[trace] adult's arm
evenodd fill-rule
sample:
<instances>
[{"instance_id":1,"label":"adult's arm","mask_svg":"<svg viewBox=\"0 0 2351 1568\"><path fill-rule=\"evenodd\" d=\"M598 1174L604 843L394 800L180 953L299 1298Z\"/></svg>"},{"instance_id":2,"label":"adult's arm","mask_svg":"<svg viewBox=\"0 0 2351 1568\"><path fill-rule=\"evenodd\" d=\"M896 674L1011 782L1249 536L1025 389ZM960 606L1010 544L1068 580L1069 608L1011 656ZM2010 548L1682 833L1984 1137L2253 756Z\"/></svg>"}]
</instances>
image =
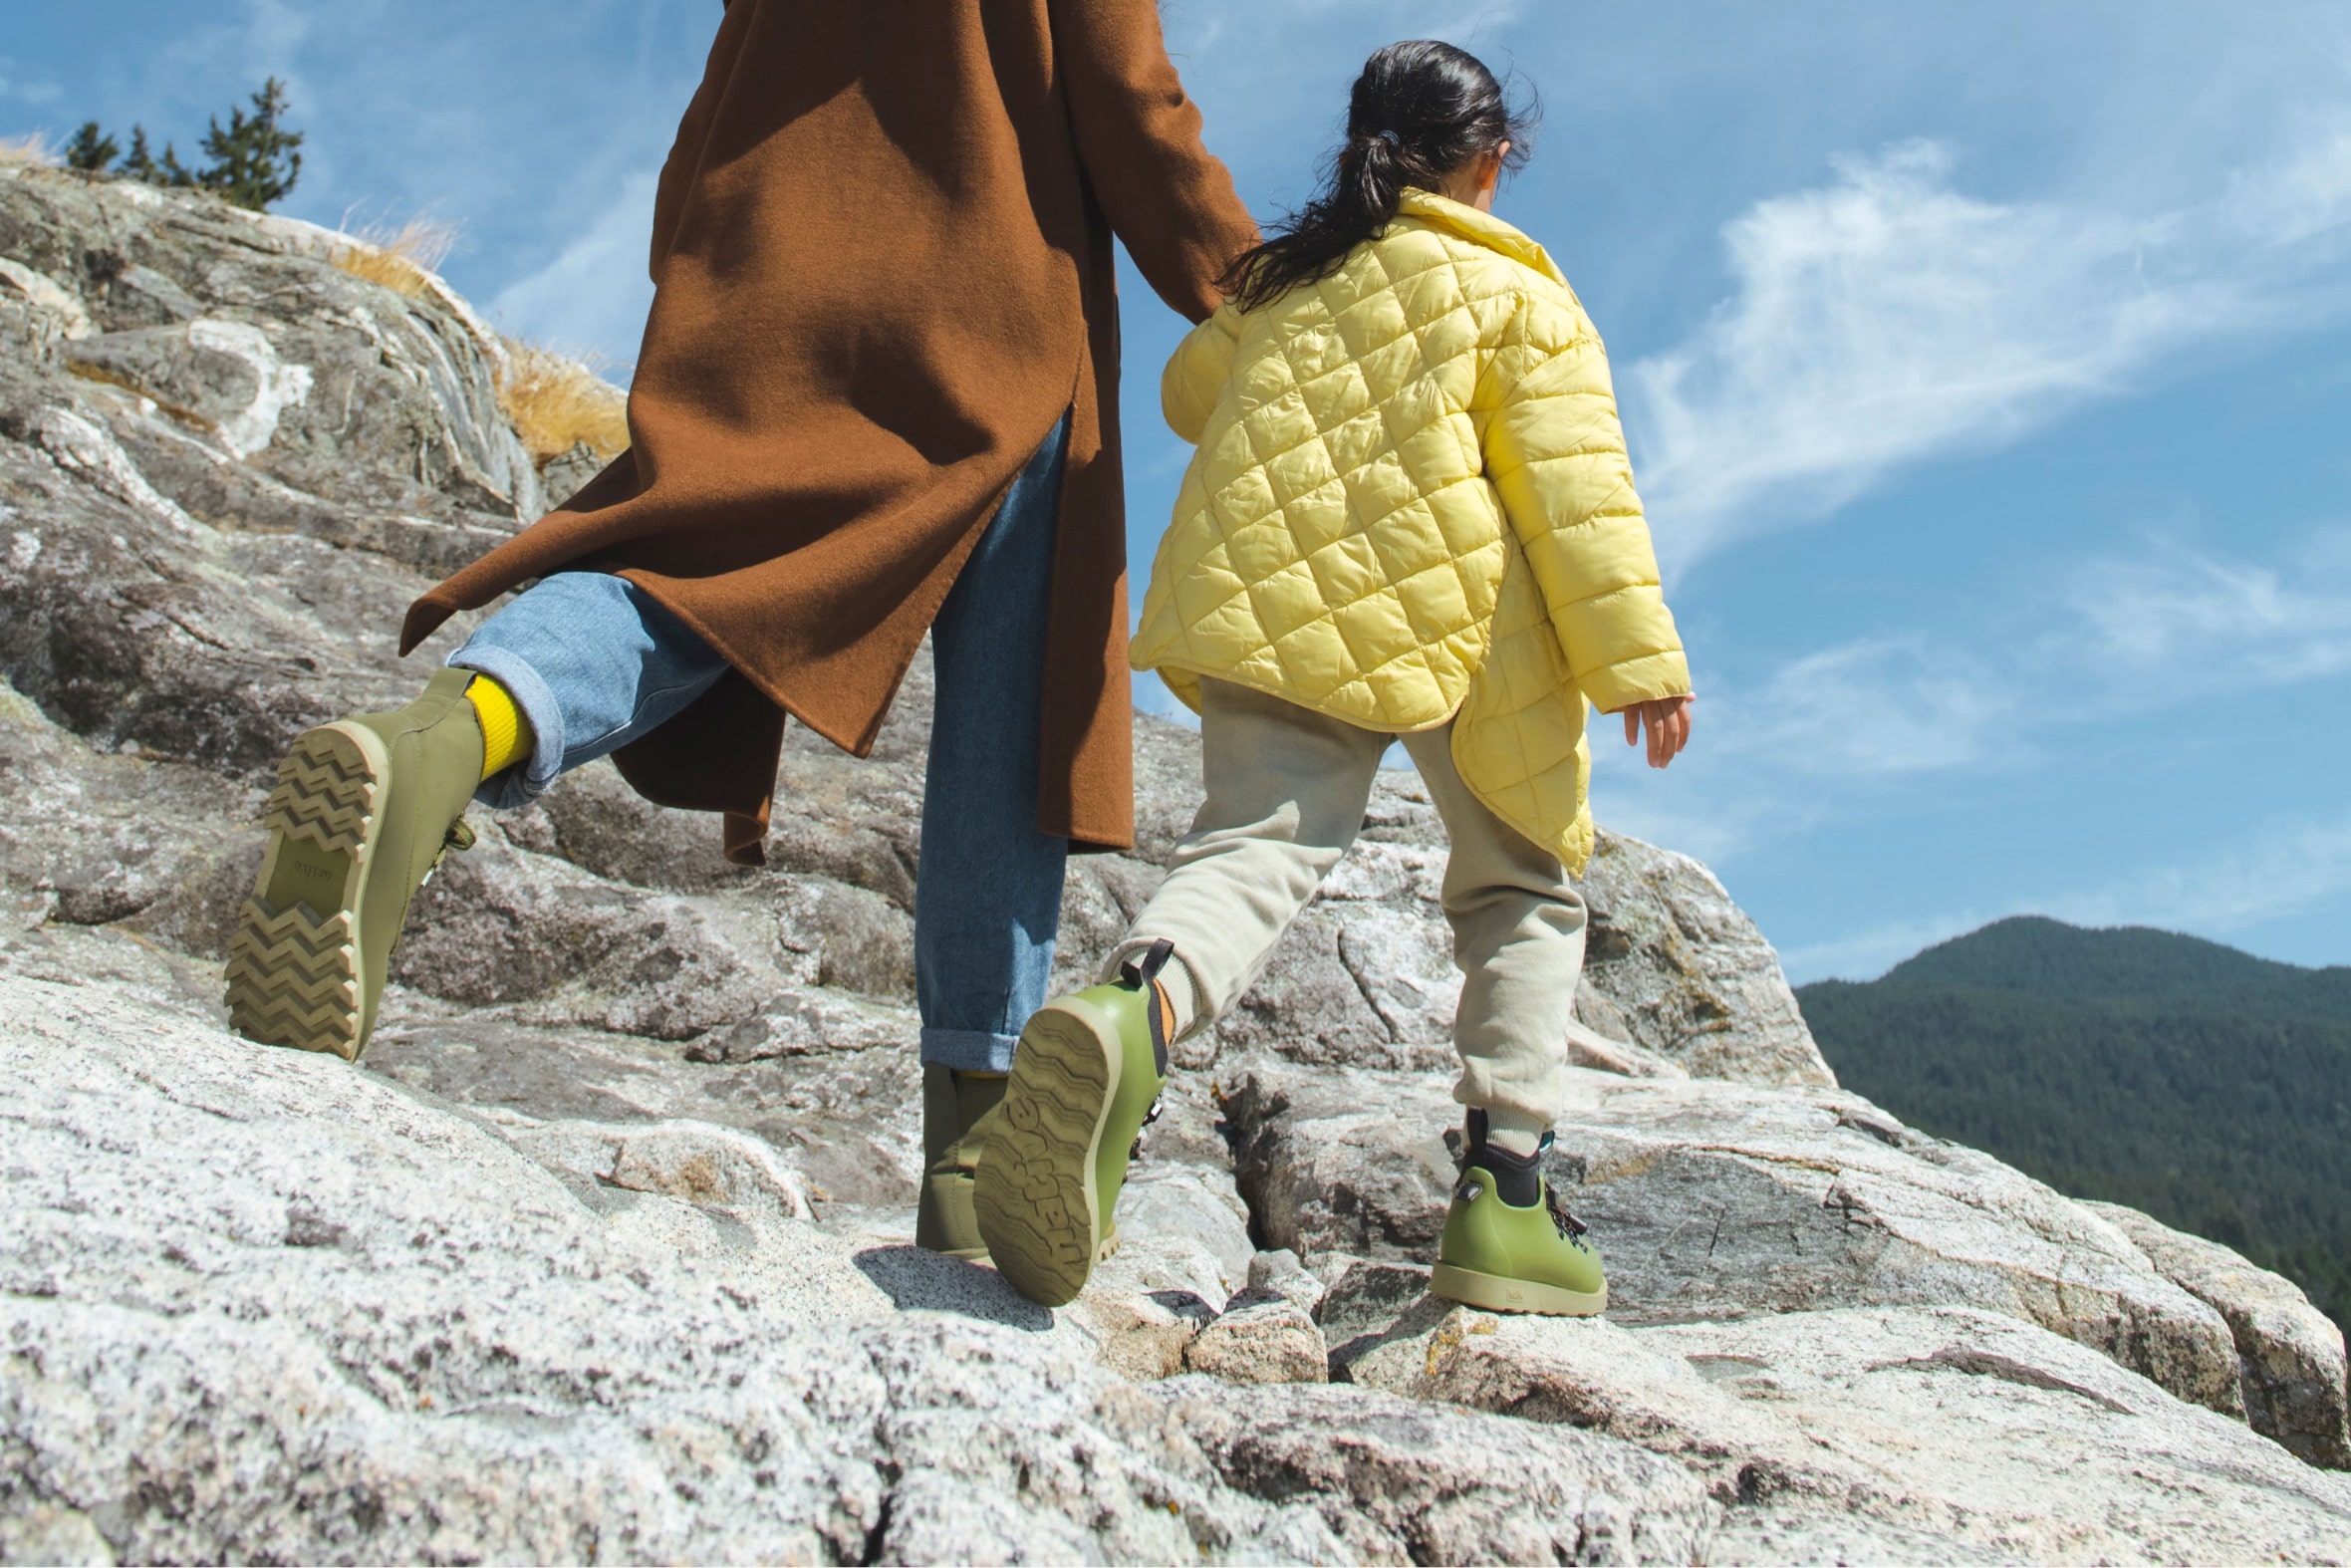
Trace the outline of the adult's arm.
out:
<instances>
[{"instance_id":1,"label":"adult's arm","mask_svg":"<svg viewBox=\"0 0 2351 1568\"><path fill-rule=\"evenodd\" d=\"M656 186L650 272L654 285L660 285L688 195L697 176L731 64L742 48L743 29L748 28L752 7L739 15L731 11L732 0L722 0L722 20L700 83L688 106Z\"/></svg>"},{"instance_id":2,"label":"adult's arm","mask_svg":"<svg viewBox=\"0 0 2351 1568\"><path fill-rule=\"evenodd\" d=\"M1064 78L1078 153L1097 200L1145 279L1169 306L1196 324L1206 319L1222 300L1215 283L1239 255L1257 243L1257 229L1237 196L1229 171L1200 140L1201 116L1185 93L1166 48L1156 0L1049 0L1057 55Z\"/></svg>"}]
</instances>

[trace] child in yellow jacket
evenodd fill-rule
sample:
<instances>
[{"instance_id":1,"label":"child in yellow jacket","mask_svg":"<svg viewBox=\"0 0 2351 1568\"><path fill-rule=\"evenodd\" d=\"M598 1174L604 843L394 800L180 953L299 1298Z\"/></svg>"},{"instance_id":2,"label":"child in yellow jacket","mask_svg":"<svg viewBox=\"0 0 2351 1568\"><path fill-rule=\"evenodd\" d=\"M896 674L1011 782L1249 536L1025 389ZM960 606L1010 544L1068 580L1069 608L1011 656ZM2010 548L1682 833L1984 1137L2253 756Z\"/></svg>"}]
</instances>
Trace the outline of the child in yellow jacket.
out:
<instances>
[{"instance_id":1,"label":"child in yellow jacket","mask_svg":"<svg viewBox=\"0 0 2351 1568\"><path fill-rule=\"evenodd\" d=\"M1450 45L1412 41L1379 51L1358 80L1331 187L1280 234L1235 264L1223 309L1188 337L1167 369L1163 399L1172 428L1198 446L1159 552L1133 655L1200 713L1206 800L1171 871L1107 966L1112 980L1047 1006L1027 1023L973 1189L979 1229L1001 1271L1032 1299L1058 1305L1082 1289L1107 1232L1132 1142L1166 1076L1168 1045L1234 1006L1357 833L1386 747L1403 741L1446 826L1452 850L1441 894L1465 979L1454 1028L1467 1123L1457 1183L1432 1283L1437 1294L1491 1309L1596 1314L1607 1300L1600 1260L1544 1186L1539 1161L1563 1102L1566 1042L1583 954L1586 911L1571 883L1591 854L1586 706L1618 714L1657 768L1668 765L1690 736L1690 677L1630 471L1602 344L1565 280L1539 245L1490 214L1501 171L1522 161L1525 136L1490 71Z\"/></svg>"}]
</instances>

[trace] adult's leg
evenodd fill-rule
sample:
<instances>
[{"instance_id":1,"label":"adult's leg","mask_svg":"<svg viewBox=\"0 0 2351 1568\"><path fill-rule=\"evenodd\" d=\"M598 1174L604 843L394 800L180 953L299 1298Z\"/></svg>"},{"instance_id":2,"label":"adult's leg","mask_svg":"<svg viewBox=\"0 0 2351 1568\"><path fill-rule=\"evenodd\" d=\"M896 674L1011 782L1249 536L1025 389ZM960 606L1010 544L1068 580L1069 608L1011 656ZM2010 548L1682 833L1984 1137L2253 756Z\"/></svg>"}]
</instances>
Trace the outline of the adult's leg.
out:
<instances>
[{"instance_id":1,"label":"adult's leg","mask_svg":"<svg viewBox=\"0 0 2351 1568\"><path fill-rule=\"evenodd\" d=\"M459 819L470 798L495 806L518 805L546 789L559 773L615 748L668 718L714 682L726 666L702 641L634 586L605 574L577 573L544 580L489 622L407 707L323 724L296 738L268 803L264 859L230 943L226 998L235 1028L256 1041L358 1058L372 1032L390 959L415 891L449 850L472 842ZM527 756L515 766L503 762L524 727L533 733Z\"/></svg>"},{"instance_id":2,"label":"adult's leg","mask_svg":"<svg viewBox=\"0 0 2351 1568\"><path fill-rule=\"evenodd\" d=\"M1170 984L1181 1034L1212 1021L1235 1005L1262 971L1279 939L1357 837L1382 755L1391 738L1236 684L1207 678L1202 683L1202 751L1206 799L1173 858L1172 869L1104 969L1106 979L1159 940L1172 941L1184 984Z\"/></svg>"},{"instance_id":3,"label":"adult's leg","mask_svg":"<svg viewBox=\"0 0 2351 1568\"><path fill-rule=\"evenodd\" d=\"M570 572L544 578L493 617L447 659L448 666L472 670L499 683L528 723L535 739L523 761L482 782L477 799L494 808L519 806L546 792L560 775L620 748L662 724L704 693L727 669L726 661L682 621L630 581L601 572Z\"/></svg>"},{"instance_id":4,"label":"adult's leg","mask_svg":"<svg viewBox=\"0 0 2351 1568\"><path fill-rule=\"evenodd\" d=\"M932 625L935 701L926 779L915 909L915 961L923 1063L966 1073L1006 1074L1024 1021L1044 1002L1058 930L1068 841L1037 830L1046 634L1068 430L1065 418L1018 475Z\"/></svg>"},{"instance_id":5,"label":"adult's leg","mask_svg":"<svg viewBox=\"0 0 2351 1568\"><path fill-rule=\"evenodd\" d=\"M1456 962L1466 976L1453 1031L1463 1070L1455 1090L1455 1100L1484 1114L1494 1144L1511 1153L1530 1156L1564 1107L1566 1045L1584 953L1587 911L1558 860L1497 818L1463 783L1451 758L1451 726L1403 738L1446 827L1451 852L1442 887L1443 907L1454 933Z\"/></svg>"}]
</instances>

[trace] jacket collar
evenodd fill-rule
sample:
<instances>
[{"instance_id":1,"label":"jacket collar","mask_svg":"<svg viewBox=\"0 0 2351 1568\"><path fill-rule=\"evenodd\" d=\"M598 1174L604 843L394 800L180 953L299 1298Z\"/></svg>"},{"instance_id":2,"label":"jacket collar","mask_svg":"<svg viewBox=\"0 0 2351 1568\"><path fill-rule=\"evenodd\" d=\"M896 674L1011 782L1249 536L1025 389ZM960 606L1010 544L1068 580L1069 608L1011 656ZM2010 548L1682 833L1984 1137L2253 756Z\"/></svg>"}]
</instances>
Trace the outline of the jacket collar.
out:
<instances>
[{"instance_id":1,"label":"jacket collar","mask_svg":"<svg viewBox=\"0 0 2351 1568\"><path fill-rule=\"evenodd\" d=\"M1566 278L1541 245L1513 226L1492 215L1429 191L1415 188L1404 191L1399 204L1399 215L1416 218L1516 260L1565 287Z\"/></svg>"}]
</instances>

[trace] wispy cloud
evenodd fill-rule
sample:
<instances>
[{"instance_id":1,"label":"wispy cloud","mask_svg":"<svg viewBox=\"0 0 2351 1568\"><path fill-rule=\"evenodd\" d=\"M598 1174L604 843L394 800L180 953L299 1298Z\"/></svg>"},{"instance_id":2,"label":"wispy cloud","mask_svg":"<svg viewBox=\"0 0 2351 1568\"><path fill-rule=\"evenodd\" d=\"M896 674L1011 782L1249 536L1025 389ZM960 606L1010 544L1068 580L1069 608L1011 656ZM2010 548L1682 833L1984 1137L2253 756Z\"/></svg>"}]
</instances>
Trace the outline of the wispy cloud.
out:
<instances>
[{"instance_id":1,"label":"wispy cloud","mask_svg":"<svg viewBox=\"0 0 2351 1568\"><path fill-rule=\"evenodd\" d=\"M2334 675L2351 668L2351 529L2331 529L2312 536L2285 566L2220 558L2175 544L2157 544L2144 559L2095 561L2076 573L2069 598L2080 628L2116 683L2154 684L2173 701L2220 690L2266 688Z\"/></svg>"},{"instance_id":2,"label":"wispy cloud","mask_svg":"<svg viewBox=\"0 0 2351 1568\"><path fill-rule=\"evenodd\" d=\"M2226 935L2306 913L2351 892L2351 815L2305 819L2267 827L2194 860L2137 873L2086 893L2056 896L2045 901L2045 913L2083 924L2147 924Z\"/></svg>"},{"instance_id":3,"label":"wispy cloud","mask_svg":"<svg viewBox=\"0 0 2351 1568\"><path fill-rule=\"evenodd\" d=\"M63 88L52 80L26 80L18 75L13 62L0 58L0 99L43 108L57 104L63 99Z\"/></svg>"},{"instance_id":4,"label":"wispy cloud","mask_svg":"<svg viewBox=\"0 0 2351 1568\"><path fill-rule=\"evenodd\" d=\"M2351 671L2351 525L2315 529L2268 561L2220 555L2158 538L2133 556L2094 556L2061 569L2051 590L1971 614L1972 644L1913 632L1856 639L1790 657L1754 679L1707 683L1698 713L1698 739L1666 787L1636 782L1647 769L1613 744L1610 720L1602 720L1596 759L1609 821L1716 861L1807 834L1871 801L1918 788L1933 777L1983 778L2035 768L2068 754L2086 732L2220 698L2243 700Z\"/></svg>"},{"instance_id":5,"label":"wispy cloud","mask_svg":"<svg viewBox=\"0 0 2351 1568\"><path fill-rule=\"evenodd\" d=\"M490 315L508 333L570 352L595 352L605 355L632 354L641 338L654 293L646 268L653 232L652 210L657 174L646 171L627 177L608 208L551 262L501 291L492 302Z\"/></svg>"},{"instance_id":6,"label":"wispy cloud","mask_svg":"<svg viewBox=\"0 0 2351 1568\"><path fill-rule=\"evenodd\" d=\"M2089 889L2038 888L1993 907L1953 910L1933 916L1889 921L1782 951L1782 964L1796 984L1824 978L1868 979L1926 947L2010 915L2034 913L2086 926L2142 925L2193 932L2223 940L2326 908L2351 892L2351 815L2298 820L2249 833L2196 858L2141 871Z\"/></svg>"},{"instance_id":7,"label":"wispy cloud","mask_svg":"<svg viewBox=\"0 0 2351 1568\"><path fill-rule=\"evenodd\" d=\"M2018 703L2005 678L1973 655L1915 636L1861 640L1798 657L1774 670L1760 687L1714 704L1712 750L1726 763L1740 767L1770 765L1789 772L1852 778L1889 778L1979 764L1993 755L1993 737L2012 722Z\"/></svg>"},{"instance_id":8,"label":"wispy cloud","mask_svg":"<svg viewBox=\"0 0 2351 1568\"><path fill-rule=\"evenodd\" d=\"M1937 141L1904 142L1873 157L1843 157L1829 186L1761 201L1724 230L1737 290L1688 344L1629 367L1627 403L1641 441L1641 472L1670 565L1687 566L1739 537L1824 516L1906 464L2009 442L2088 400L2126 391L2165 358L2194 342L2270 327L2292 310L2305 324L2314 303L2338 312L2351 298L2342 258L2351 219L2351 114L2305 115L2275 162L2239 173L2214 202L2145 217L2054 203L1984 201L1954 188L1955 150Z\"/></svg>"}]
</instances>

